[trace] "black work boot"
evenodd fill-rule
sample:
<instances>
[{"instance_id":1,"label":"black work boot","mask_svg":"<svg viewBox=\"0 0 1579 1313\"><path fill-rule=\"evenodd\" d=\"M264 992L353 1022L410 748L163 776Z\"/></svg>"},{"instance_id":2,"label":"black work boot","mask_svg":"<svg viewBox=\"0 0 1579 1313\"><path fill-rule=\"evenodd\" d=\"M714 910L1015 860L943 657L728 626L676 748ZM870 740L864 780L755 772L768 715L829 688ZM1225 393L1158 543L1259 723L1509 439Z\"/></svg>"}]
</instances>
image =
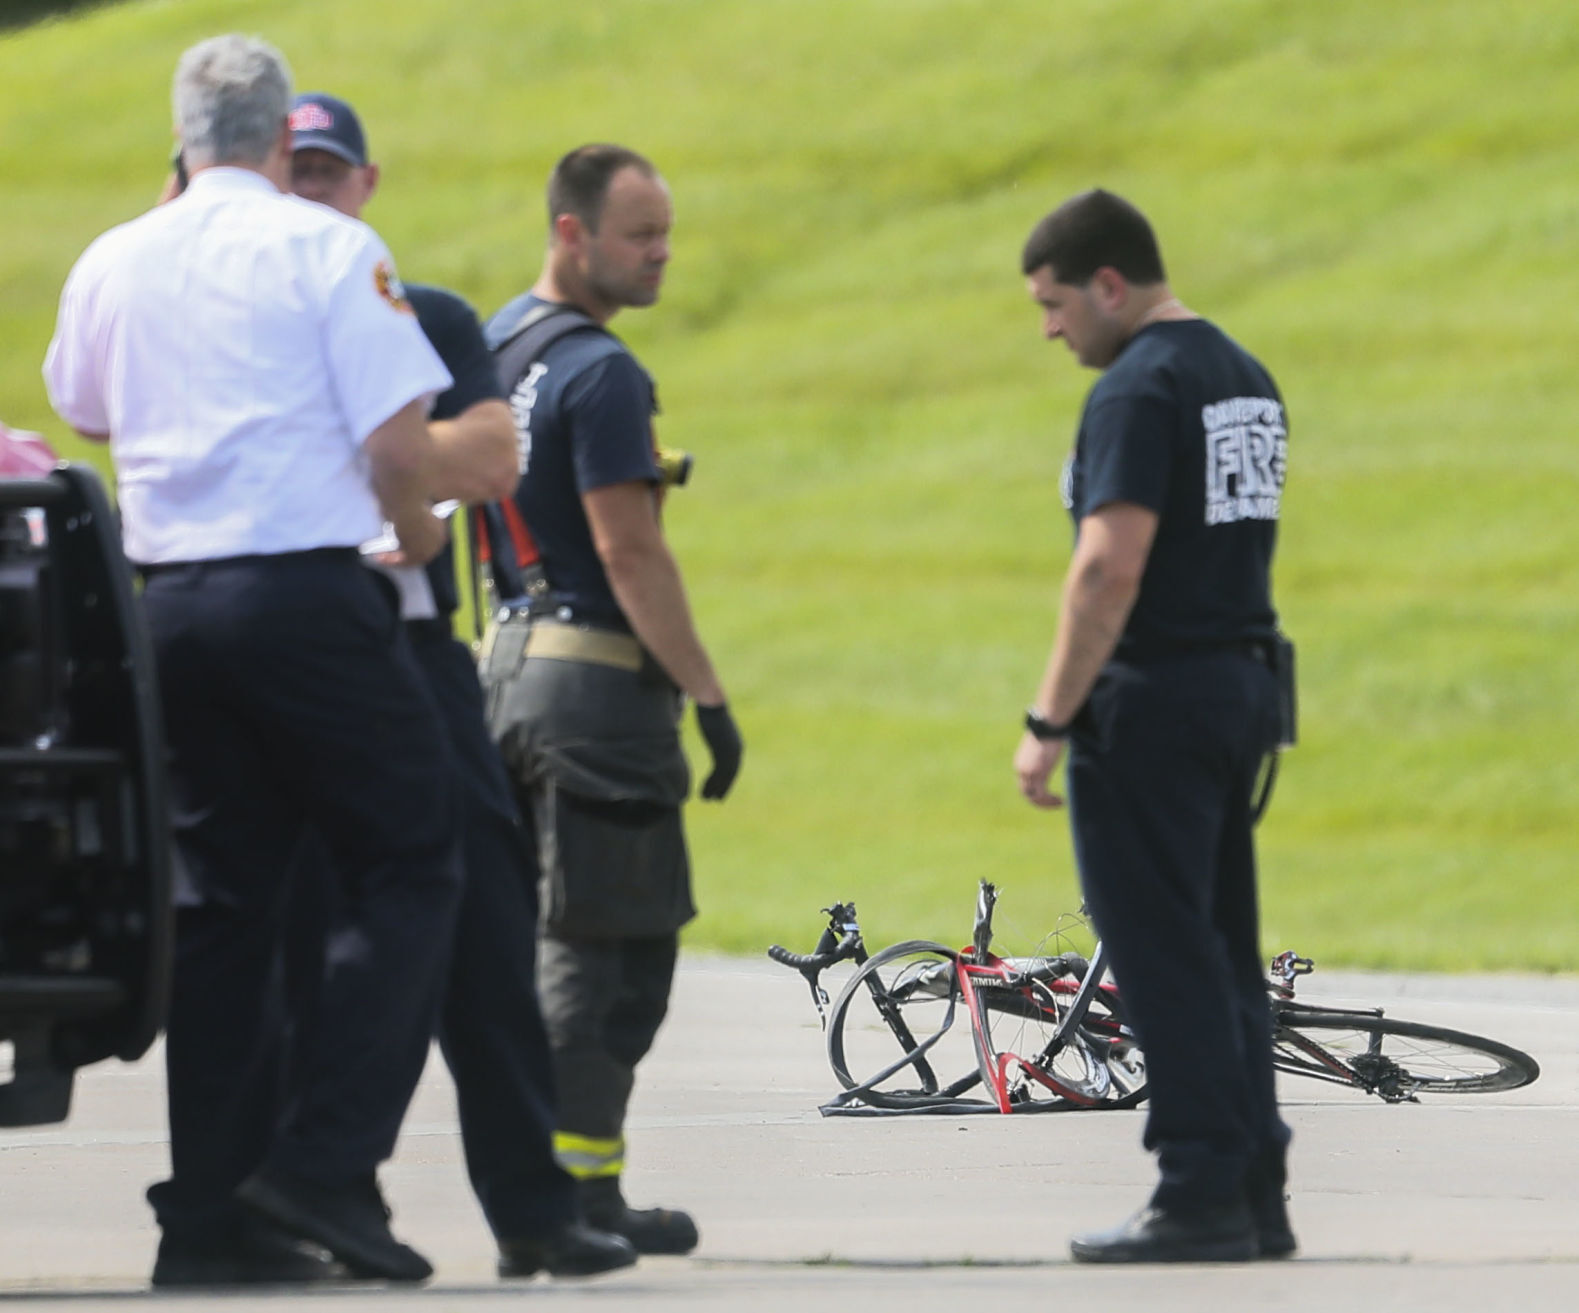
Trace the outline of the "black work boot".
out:
<instances>
[{"instance_id":1,"label":"black work boot","mask_svg":"<svg viewBox=\"0 0 1579 1313\"><path fill-rule=\"evenodd\" d=\"M683 1211L661 1208L633 1209L628 1206L621 1191L619 1177L613 1176L578 1181L578 1198L583 1214L590 1225L600 1230L613 1232L626 1238L640 1255L679 1255L691 1252L699 1243L699 1232L691 1217Z\"/></svg>"}]
</instances>

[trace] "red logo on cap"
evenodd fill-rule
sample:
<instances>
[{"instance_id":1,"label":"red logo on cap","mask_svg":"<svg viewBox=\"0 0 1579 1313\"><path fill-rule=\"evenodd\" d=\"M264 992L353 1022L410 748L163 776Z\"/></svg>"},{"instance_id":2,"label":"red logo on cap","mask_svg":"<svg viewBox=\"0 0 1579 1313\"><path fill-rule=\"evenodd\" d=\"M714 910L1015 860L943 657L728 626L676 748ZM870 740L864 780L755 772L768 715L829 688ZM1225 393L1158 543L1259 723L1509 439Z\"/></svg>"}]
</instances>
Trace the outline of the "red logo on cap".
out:
<instances>
[{"instance_id":1,"label":"red logo on cap","mask_svg":"<svg viewBox=\"0 0 1579 1313\"><path fill-rule=\"evenodd\" d=\"M293 110L289 118L289 127L294 132L321 131L331 130L334 125L334 117L318 103L305 103Z\"/></svg>"}]
</instances>

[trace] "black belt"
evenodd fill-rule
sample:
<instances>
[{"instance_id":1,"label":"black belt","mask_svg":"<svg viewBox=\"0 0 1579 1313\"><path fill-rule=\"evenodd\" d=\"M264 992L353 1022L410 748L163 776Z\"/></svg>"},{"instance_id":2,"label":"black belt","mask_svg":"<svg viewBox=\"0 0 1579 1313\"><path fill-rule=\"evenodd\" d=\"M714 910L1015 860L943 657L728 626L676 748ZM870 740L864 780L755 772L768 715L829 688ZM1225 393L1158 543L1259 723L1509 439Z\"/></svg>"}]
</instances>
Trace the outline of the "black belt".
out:
<instances>
[{"instance_id":1,"label":"black belt","mask_svg":"<svg viewBox=\"0 0 1579 1313\"><path fill-rule=\"evenodd\" d=\"M278 553L245 554L227 557L139 564L134 567L143 578L175 570L214 566L252 565L270 563L286 564L301 563L315 560L332 561L360 561L360 552L356 546L323 547Z\"/></svg>"},{"instance_id":2,"label":"black belt","mask_svg":"<svg viewBox=\"0 0 1579 1313\"><path fill-rule=\"evenodd\" d=\"M1155 644L1130 648L1122 648L1115 653L1115 660L1142 663L1153 660L1163 660L1197 656L1226 655L1241 655L1248 656L1269 667L1275 667L1275 643L1272 637L1247 637L1197 643Z\"/></svg>"},{"instance_id":3,"label":"black belt","mask_svg":"<svg viewBox=\"0 0 1579 1313\"><path fill-rule=\"evenodd\" d=\"M511 620L528 620L534 623L573 625L627 635L634 633L629 624L622 616L590 611L565 604L541 603L505 605L497 612L496 619L501 623Z\"/></svg>"}]
</instances>

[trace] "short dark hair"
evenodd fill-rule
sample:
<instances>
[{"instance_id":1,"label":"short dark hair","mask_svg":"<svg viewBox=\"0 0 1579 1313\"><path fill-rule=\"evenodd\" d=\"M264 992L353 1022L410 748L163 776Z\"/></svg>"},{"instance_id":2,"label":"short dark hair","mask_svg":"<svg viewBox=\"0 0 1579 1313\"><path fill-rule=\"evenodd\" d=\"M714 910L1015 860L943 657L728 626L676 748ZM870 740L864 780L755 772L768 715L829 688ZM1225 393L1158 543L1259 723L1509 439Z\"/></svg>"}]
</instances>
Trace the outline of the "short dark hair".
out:
<instances>
[{"instance_id":1,"label":"short dark hair","mask_svg":"<svg viewBox=\"0 0 1579 1313\"><path fill-rule=\"evenodd\" d=\"M1130 282L1141 286L1163 282L1166 276L1157 241L1150 223L1134 205L1103 189L1094 189L1070 198L1040 221L1029 236L1022 253L1022 272L1028 276L1047 266L1056 282L1083 287L1101 267L1112 267Z\"/></svg>"},{"instance_id":2,"label":"short dark hair","mask_svg":"<svg viewBox=\"0 0 1579 1313\"><path fill-rule=\"evenodd\" d=\"M651 179L658 175L652 163L635 151L614 144L598 143L581 146L563 156L556 165L550 177L547 192L550 228L560 214L574 214L592 233L596 233L612 178L624 168L634 168Z\"/></svg>"}]
</instances>

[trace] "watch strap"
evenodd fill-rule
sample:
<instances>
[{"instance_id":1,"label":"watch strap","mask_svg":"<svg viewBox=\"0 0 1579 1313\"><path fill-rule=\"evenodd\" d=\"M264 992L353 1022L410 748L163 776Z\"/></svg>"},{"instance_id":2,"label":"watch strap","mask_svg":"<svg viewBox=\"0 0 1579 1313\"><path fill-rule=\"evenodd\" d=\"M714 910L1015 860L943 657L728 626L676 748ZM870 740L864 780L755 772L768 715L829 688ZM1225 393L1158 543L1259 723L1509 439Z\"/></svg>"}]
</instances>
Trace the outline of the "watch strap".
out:
<instances>
[{"instance_id":1,"label":"watch strap","mask_svg":"<svg viewBox=\"0 0 1579 1313\"><path fill-rule=\"evenodd\" d=\"M1069 721L1057 725L1049 720L1034 706L1027 709L1024 720L1025 729L1039 740L1047 741L1067 738L1071 727Z\"/></svg>"}]
</instances>

